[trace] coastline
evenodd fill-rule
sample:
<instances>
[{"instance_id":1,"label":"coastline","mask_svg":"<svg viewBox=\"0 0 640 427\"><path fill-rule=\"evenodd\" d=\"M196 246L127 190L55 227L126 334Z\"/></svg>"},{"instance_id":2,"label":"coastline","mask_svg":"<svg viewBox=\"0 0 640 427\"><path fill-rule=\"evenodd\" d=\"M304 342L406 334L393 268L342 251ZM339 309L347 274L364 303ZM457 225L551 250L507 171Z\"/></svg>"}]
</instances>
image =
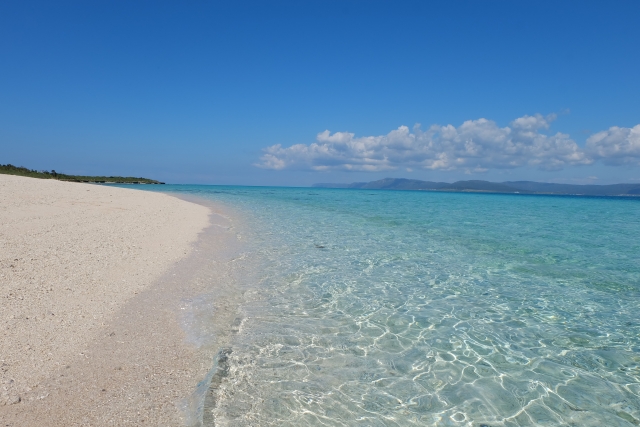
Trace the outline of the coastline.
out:
<instances>
[{"instance_id":1,"label":"coastline","mask_svg":"<svg viewBox=\"0 0 640 427\"><path fill-rule=\"evenodd\" d=\"M213 357L225 340L225 333L209 331L207 325L232 323L240 294L233 279L238 272L233 261L238 253L238 239L233 230L232 219L222 207L202 206L166 194L84 184L43 180L0 175L2 242L0 248L2 304L0 416L7 426L53 425L197 425L198 396L193 395L199 383L211 369ZM215 299L210 295L212 283L216 283ZM216 310L203 310L215 302Z\"/></svg>"}]
</instances>

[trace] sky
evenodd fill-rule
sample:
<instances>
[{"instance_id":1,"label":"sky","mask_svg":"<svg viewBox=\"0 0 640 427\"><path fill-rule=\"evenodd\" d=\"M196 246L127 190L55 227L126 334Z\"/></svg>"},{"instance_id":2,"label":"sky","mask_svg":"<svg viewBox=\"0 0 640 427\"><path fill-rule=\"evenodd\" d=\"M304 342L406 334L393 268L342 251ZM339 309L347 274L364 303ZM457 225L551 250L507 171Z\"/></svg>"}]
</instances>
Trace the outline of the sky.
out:
<instances>
[{"instance_id":1,"label":"sky","mask_svg":"<svg viewBox=\"0 0 640 427\"><path fill-rule=\"evenodd\" d=\"M369 181L389 177L451 182L469 179L497 181L520 180L572 183L640 182L640 1L356 1L112 1L20 1L0 1L0 163L74 174L142 176L173 183L304 186L319 182Z\"/></svg>"}]
</instances>

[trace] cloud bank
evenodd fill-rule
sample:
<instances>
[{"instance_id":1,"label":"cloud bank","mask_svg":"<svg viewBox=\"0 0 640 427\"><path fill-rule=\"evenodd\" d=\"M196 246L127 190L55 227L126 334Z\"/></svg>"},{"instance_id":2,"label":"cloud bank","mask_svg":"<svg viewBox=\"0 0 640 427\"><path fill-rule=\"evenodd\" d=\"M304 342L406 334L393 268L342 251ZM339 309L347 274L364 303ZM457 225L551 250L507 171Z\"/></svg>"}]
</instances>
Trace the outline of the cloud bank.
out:
<instances>
[{"instance_id":1,"label":"cloud bank","mask_svg":"<svg viewBox=\"0 0 640 427\"><path fill-rule=\"evenodd\" d=\"M640 125L637 125L632 128L623 128L614 126L605 131L599 132L589 137L586 142L587 151L596 159L601 159L605 164L614 165L631 164L636 165L640 165Z\"/></svg>"},{"instance_id":2,"label":"cloud bank","mask_svg":"<svg viewBox=\"0 0 640 427\"><path fill-rule=\"evenodd\" d=\"M499 127L494 121L483 119L465 121L460 127L433 125L424 131L418 124L411 130L404 125L386 135L357 137L353 133L324 131L317 135L316 142L283 147L279 144L265 148L257 167L279 170L287 168L312 170L382 171L403 168L419 168L435 170L463 170L469 172L482 172L492 169L505 169L521 167L532 167L544 170L560 170L567 166L587 165L599 160L610 165L631 164L640 164L640 125L630 128L614 127L590 136L584 148L580 147L569 135L561 133L545 134L556 115L535 115L516 118L506 127Z\"/></svg>"}]
</instances>

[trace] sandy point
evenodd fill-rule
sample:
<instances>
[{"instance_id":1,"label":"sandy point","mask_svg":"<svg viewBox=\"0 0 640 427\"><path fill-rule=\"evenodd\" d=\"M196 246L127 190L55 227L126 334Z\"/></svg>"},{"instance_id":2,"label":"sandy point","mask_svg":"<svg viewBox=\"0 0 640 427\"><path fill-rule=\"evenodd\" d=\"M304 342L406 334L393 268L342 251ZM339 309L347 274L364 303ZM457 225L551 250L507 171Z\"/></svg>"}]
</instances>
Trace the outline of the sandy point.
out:
<instances>
[{"instance_id":1,"label":"sandy point","mask_svg":"<svg viewBox=\"0 0 640 427\"><path fill-rule=\"evenodd\" d=\"M191 392L210 366L211 356L188 344L176 316L180 297L195 290L163 278L193 252L199 236L210 224L211 212L209 208L164 194L121 188L0 175L0 411L2 426L137 425L179 425L185 423L178 404Z\"/></svg>"}]
</instances>

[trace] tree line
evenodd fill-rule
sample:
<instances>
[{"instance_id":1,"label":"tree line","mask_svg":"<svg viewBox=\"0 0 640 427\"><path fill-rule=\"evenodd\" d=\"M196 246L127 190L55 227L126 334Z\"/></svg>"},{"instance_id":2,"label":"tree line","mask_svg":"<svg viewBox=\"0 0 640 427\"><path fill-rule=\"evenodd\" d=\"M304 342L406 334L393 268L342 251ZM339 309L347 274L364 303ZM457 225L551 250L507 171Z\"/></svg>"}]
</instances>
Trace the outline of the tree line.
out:
<instances>
[{"instance_id":1,"label":"tree line","mask_svg":"<svg viewBox=\"0 0 640 427\"><path fill-rule=\"evenodd\" d=\"M30 169L23 166L15 166L11 164L0 164L0 174L6 174L30 177L44 179L54 179L64 181L98 183L112 183L135 184L163 184L165 183L150 179L139 177L102 176L94 176L72 175L59 173L52 169L51 171Z\"/></svg>"}]
</instances>

